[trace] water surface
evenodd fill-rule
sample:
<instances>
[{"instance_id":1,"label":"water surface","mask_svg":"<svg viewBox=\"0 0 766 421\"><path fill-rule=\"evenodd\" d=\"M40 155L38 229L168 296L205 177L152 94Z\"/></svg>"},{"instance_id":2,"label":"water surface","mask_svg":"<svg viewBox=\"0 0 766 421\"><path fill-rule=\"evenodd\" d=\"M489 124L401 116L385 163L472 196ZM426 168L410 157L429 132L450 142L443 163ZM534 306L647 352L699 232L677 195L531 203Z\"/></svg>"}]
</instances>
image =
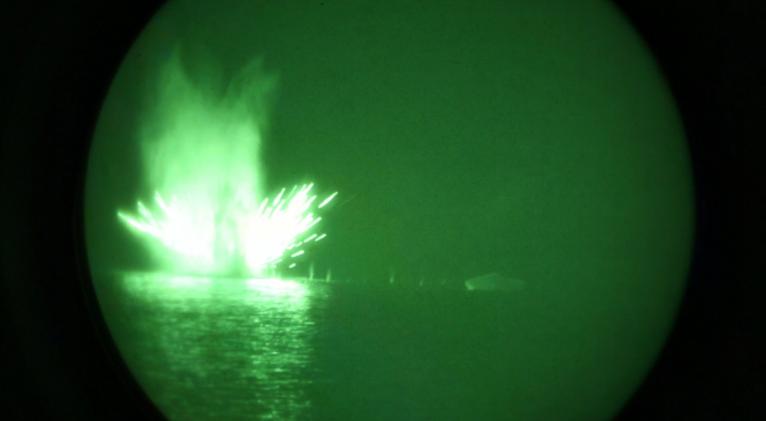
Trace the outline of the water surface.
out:
<instances>
[{"instance_id":1,"label":"water surface","mask_svg":"<svg viewBox=\"0 0 766 421\"><path fill-rule=\"evenodd\" d=\"M509 382L514 316L514 297L504 294L476 294L453 288L404 288L383 284L378 285L268 279L217 279L166 275L157 273L125 273L99 285L101 303L111 309L107 314L116 342L137 379L164 413L173 419L206 418L249 419L429 419L439 417L448 419L506 418L497 412L510 404L508 397L514 382Z\"/></svg>"}]
</instances>

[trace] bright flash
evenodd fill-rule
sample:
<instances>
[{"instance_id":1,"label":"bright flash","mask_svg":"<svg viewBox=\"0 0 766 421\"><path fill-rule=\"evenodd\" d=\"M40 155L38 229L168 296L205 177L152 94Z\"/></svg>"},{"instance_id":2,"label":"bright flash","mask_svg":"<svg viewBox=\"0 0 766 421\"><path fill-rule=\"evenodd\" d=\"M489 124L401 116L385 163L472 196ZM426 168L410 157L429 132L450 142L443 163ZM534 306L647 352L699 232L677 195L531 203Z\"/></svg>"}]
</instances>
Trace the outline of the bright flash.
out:
<instances>
[{"instance_id":1,"label":"bright flash","mask_svg":"<svg viewBox=\"0 0 766 421\"><path fill-rule=\"evenodd\" d=\"M293 187L289 192L283 188L273 199L265 198L259 203L190 204L171 197L169 203L159 192L155 192L153 210L138 200L136 216L118 210L117 217L134 232L150 240L153 247L159 246L165 250L167 256L185 269L211 273L232 272L244 267L250 275L261 274L287 260L294 259L304 255L306 247L324 238L327 234L314 232L322 218L315 213L318 209L326 207L337 195L336 191L317 204L317 195L312 192L312 183Z\"/></svg>"}]
</instances>

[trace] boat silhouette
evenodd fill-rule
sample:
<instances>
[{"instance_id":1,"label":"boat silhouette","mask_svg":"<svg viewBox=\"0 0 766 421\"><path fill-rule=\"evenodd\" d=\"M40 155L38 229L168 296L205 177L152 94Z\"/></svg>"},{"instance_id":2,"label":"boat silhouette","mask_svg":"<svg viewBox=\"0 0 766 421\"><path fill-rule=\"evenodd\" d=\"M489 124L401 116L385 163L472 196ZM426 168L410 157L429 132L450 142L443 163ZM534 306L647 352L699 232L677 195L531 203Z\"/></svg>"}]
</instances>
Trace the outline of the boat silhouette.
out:
<instances>
[{"instance_id":1,"label":"boat silhouette","mask_svg":"<svg viewBox=\"0 0 766 421\"><path fill-rule=\"evenodd\" d=\"M522 280L503 276L497 273L490 273L470 278L464 282L466 290L471 291L501 291L505 292L516 291L524 289L526 282Z\"/></svg>"}]
</instances>

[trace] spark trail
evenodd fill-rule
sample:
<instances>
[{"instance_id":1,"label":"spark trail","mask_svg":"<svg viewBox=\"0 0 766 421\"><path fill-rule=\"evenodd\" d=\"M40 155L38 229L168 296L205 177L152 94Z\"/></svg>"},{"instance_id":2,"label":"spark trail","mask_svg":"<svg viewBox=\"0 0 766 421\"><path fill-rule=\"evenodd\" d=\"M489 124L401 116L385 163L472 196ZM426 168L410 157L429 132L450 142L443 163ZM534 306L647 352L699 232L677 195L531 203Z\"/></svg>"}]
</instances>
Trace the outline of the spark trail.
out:
<instances>
[{"instance_id":1,"label":"spark trail","mask_svg":"<svg viewBox=\"0 0 766 421\"><path fill-rule=\"evenodd\" d=\"M144 188L153 193L153 201L148 205L139 199L134 213L117 210L117 217L127 228L143 239L143 243L165 270L206 274L234 274L261 275L286 262L292 268L311 246L327 236L316 228L322 218L318 215L337 195L337 191L319 200L312 183L281 189L273 198L263 194L264 172L260 159L262 134L267 122L268 102L277 78L264 72L259 61L251 63L225 85L215 73L194 79L186 72L178 54L174 52L168 59L160 73L139 131L144 169Z\"/></svg>"}]
</instances>

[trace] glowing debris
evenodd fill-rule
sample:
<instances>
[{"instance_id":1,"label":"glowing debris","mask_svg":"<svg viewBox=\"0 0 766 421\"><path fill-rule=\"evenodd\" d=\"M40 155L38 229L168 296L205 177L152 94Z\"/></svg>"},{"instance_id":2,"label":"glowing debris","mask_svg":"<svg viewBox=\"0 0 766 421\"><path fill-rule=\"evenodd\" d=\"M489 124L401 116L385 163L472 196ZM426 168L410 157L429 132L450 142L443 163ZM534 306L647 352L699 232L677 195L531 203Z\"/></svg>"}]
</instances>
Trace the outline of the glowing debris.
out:
<instances>
[{"instance_id":1,"label":"glowing debris","mask_svg":"<svg viewBox=\"0 0 766 421\"><path fill-rule=\"evenodd\" d=\"M133 212L117 211L118 220L139 237L164 272L204 275L272 275L279 265L289 265L295 250L306 248L306 238L318 239L317 226L322 218L318 214L337 196L337 192L317 197L313 182L280 189L269 195L264 193L265 172L261 151L264 142L263 129L269 119L271 101L279 78L265 69L259 59L244 66L227 80L225 89L210 89L191 75L177 52L173 52L157 74L157 91L152 91L152 100L136 133L144 166L143 186L151 189L152 201L138 201Z\"/></svg>"},{"instance_id":2,"label":"glowing debris","mask_svg":"<svg viewBox=\"0 0 766 421\"><path fill-rule=\"evenodd\" d=\"M314 185L311 183L293 187L289 192L283 188L273 199L265 198L260 201L251 201L252 207L245 202L181 202L174 200L169 204L158 191L154 195L154 208L150 209L140 201L137 202L138 217L118 210L117 217L131 230L164 247L172 258L176 259L180 265L198 272L215 273L235 272L243 264L249 274L259 274L282 263L287 258L294 258L305 254L306 250L302 249L286 256L287 251L311 241L318 241L327 235L311 232L322 219L314 213L318 206L314 206L317 196L311 192ZM334 193L321 203L327 204L338 193Z\"/></svg>"},{"instance_id":3,"label":"glowing debris","mask_svg":"<svg viewBox=\"0 0 766 421\"><path fill-rule=\"evenodd\" d=\"M338 192L337 191L333 193L325 199L319 204L318 208L322 208L328 204L337 196Z\"/></svg>"}]
</instances>

